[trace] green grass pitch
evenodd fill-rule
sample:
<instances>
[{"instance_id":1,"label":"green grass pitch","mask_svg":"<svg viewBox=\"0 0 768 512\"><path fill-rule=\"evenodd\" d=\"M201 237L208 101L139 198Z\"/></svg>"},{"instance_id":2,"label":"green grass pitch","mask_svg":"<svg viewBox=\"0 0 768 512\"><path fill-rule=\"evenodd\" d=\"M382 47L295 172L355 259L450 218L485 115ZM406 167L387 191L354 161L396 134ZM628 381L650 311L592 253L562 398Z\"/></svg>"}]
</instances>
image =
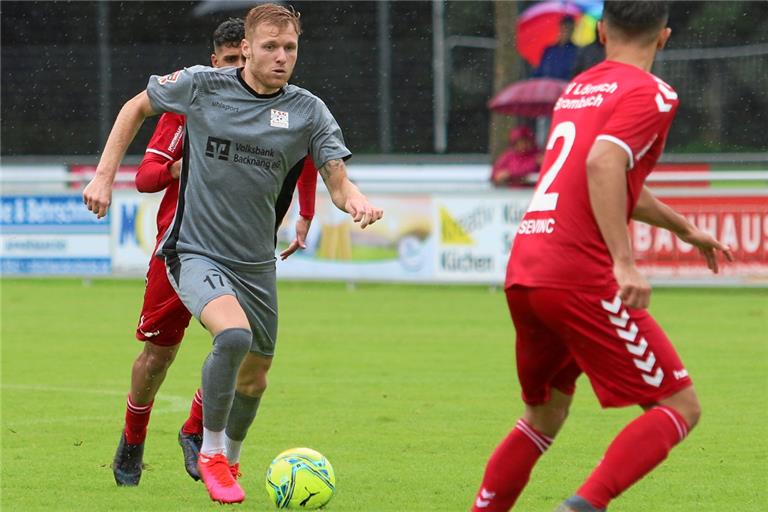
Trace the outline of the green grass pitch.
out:
<instances>
[{"instance_id":1,"label":"green grass pitch","mask_svg":"<svg viewBox=\"0 0 768 512\"><path fill-rule=\"evenodd\" d=\"M275 454L290 447L308 446L324 452L337 472L338 491L328 511L463 511L469 508L490 452L522 412L514 370L513 331L502 292L484 287L360 285L350 290L344 284L280 283L280 340L267 394L243 449L242 481L247 497L242 510L270 510L263 481L267 464ZM185 475L176 436L200 377L200 368L211 342L200 326L194 323L156 401L145 452L146 471L138 488L116 488L109 467L122 425L131 364L142 345L132 339L144 286L140 280L4 280L2 284L2 466L1 470L2 511L130 511L221 510L209 500L203 486ZM704 410L701 424L661 467L613 503L612 511L762 511L768 508L768 294L765 290L702 289L656 289L651 310L674 341L696 384ZM639 409L600 411L587 382L581 378L571 417L552 448L537 466L516 510L549 512L581 483L600 457L608 441Z\"/></svg>"}]
</instances>

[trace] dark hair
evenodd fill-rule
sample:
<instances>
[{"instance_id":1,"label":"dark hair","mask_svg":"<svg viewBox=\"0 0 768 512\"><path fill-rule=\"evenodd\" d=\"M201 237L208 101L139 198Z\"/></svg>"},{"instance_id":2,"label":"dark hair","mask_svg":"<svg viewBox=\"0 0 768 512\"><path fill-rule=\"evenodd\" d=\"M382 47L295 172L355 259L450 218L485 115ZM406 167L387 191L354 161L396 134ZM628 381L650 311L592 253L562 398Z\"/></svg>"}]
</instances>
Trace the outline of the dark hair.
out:
<instances>
[{"instance_id":1,"label":"dark hair","mask_svg":"<svg viewBox=\"0 0 768 512\"><path fill-rule=\"evenodd\" d=\"M665 26L669 15L669 4L664 1L632 1L604 0L603 18L608 24L617 28L625 35L633 38L639 36L651 34Z\"/></svg>"},{"instance_id":2,"label":"dark hair","mask_svg":"<svg viewBox=\"0 0 768 512\"><path fill-rule=\"evenodd\" d=\"M572 27L575 26L575 20L572 16L568 15L566 15L561 19L560 24L562 26L568 26Z\"/></svg>"},{"instance_id":3,"label":"dark hair","mask_svg":"<svg viewBox=\"0 0 768 512\"><path fill-rule=\"evenodd\" d=\"M215 50L223 46L239 46L245 35L244 20L237 18L229 18L217 27L213 34L213 40L214 50Z\"/></svg>"}]
</instances>

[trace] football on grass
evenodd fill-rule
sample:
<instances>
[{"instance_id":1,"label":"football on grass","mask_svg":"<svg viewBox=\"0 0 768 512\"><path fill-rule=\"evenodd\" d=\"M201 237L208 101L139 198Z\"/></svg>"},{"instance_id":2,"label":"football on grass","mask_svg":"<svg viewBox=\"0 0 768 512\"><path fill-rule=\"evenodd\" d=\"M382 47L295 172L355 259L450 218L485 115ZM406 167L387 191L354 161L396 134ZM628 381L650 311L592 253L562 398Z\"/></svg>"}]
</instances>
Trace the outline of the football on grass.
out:
<instances>
[{"instance_id":1,"label":"football on grass","mask_svg":"<svg viewBox=\"0 0 768 512\"><path fill-rule=\"evenodd\" d=\"M334 471L330 463L321 453L309 448L294 448L278 454L268 467L266 477L266 488L271 501L279 508L296 509L317 509L327 504L334 495L336 483Z\"/></svg>"}]
</instances>

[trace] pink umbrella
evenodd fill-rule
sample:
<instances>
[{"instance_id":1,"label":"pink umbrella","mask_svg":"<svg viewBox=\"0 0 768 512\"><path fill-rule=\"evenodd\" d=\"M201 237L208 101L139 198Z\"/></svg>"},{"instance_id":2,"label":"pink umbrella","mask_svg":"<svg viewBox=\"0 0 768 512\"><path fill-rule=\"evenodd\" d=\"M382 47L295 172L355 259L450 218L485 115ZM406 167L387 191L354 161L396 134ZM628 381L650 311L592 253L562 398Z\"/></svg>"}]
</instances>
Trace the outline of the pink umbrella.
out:
<instances>
[{"instance_id":1,"label":"pink umbrella","mask_svg":"<svg viewBox=\"0 0 768 512\"><path fill-rule=\"evenodd\" d=\"M570 16L577 20L582 14L581 8L571 2L549 1L536 4L527 9L518 17L517 25L516 41L518 52L528 63L535 67L539 66L545 48L555 43L558 38L562 17Z\"/></svg>"},{"instance_id":2,"label":"pink umbrella","mask_svg":"<svg viewBox=\"0 0 768 512\"><path fill-rule=\"evenodd\" d=\"M554 105L566 87L568 82L549 78L534 78L513 83L502 90L488 102L488 108L497 113L508 115L517 115L529 117L547 116L551 114Z\"/></svg>"}]
</instances>

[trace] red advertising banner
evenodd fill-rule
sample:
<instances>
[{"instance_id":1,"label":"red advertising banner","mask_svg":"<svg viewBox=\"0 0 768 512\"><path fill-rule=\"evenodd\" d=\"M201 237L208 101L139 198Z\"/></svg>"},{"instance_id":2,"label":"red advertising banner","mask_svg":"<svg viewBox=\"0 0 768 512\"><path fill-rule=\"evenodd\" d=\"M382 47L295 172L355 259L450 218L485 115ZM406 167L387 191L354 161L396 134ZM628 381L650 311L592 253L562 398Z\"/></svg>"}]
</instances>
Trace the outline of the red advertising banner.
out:
<instances>
[{"instance_id":1,"label":"red advertising banner","mask_svg":"<svg viewBox=\"0 0 768 512\"><path fill-rule=\"evenodd\" d=\"M708 232L732 248L735 259L733 263L723 263L720 271L721 275L734 277L743 282L765 283L768 279L768 195L728 195L724 194L704 197L661 197L663 201L685 216L699 228ZM645 275L652 278L699 278L711 275L701 255L690 245L682 242L668 231L643 224L632 222L630 228L636 260Z\"/></svg>"}]
</instances>

